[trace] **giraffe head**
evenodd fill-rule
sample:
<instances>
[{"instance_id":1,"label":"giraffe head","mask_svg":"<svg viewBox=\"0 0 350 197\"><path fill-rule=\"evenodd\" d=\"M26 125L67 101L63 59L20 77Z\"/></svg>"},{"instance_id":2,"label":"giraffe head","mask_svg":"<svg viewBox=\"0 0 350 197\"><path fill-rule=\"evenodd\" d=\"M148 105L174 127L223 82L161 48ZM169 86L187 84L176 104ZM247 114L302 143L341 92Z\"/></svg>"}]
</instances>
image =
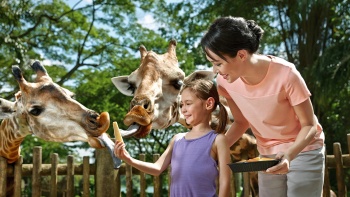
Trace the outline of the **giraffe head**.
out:
<instances>
[{"instance_id":1,"label":"giraffe head","mask_svg":"<svg viewBox=\"0 0 350 197\"><path fill-rule=\"evenodd\" d=\"M130 104L130 110L124 118L124 124L131 127L129 127L128 131L121 131L123 136L133 136L140 138L147 136L151 129L164 129L177 122L179 122L186 126L179 109L179 105L180 97L179 92L184 80L193 80L197 78L214 78L214 73L210 71L198 71L193 73L185 78L185 74L179 67L176 55L176 43L173 39L169 45L166 53L161 55L151 51L147 51L144 46L140 46L141 59L141 63L139 67L128 76L121 76L112 78L113 83L122 94L133 97Z\"/></svg>"},{"instance_id":2,"label":"giraffe head","mask_svg":"<svg viewBox=\"0 0 350 197\"><path fill-rule=\"evenodd\" d=\"M170 41L166 54L158 54L152 51L148 51L144 46L140 46L141 62L140 66L128 76L121 76L112 78L113 83L122 94L133 97L130 104L130 110L124 119L124 125L131 126L135 123L138 125L136 130L130 134L136 137L145 137L150 132L151 128L158 129L166 128L176 122L179 116L178 106L179 92L180 89L185 76L184 72L179 67L176 52L176 41ZM123 134L124 136L129 134Z\"/></svg>"},{"instance_id":3,"label":"giraffe head","mask_svg":"<svg viewBox=\"0 0 350 197\"><path fill-rule=\"evenodd\" d=\"M8 119L16 123L18 132L23 136L33 134L47 141L61 142L76 141L88 141L92 147L98 148L102 147L97 137L107 130L110 122L108 113L104 112L100 114L87 108L72 98L73 93L53 82L46 70L37 60L31 66L36 73L36 78L34 83L26 81L19 67L14 65L12 69L13 74L19 85L20 90L16 95L16 102L11 102L0 98L0 119Z\"/></svg>"}]
</instances>

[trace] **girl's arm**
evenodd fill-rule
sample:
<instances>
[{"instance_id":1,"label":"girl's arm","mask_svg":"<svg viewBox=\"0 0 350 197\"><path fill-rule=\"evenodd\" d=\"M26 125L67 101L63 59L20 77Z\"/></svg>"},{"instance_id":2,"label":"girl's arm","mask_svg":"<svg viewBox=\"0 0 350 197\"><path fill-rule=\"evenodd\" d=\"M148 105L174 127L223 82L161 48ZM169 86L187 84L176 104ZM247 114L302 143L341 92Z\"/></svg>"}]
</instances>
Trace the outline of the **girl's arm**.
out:
<instances>
[{"instance_id":1,"label":"girl's arm","mask_svg":"<svg viewBox=\"0 0 350 197\"><path fill-rule=\"evenodd\" d=\"M176 135L171 139L171 140L167 148L160 157L155 163L146 162L135 159L131 157L125 148L125 144L122 142L116 141L114 149L114 153L117 157L121 159L126 163L134 167L143 172L156 176L160 175L169 165L171 161L172 150Z\"/></svg>"},{"instance_id":2,"label":"girl's arm","mask_svg":"<svg viewBox=\"0 0 350 197\"><path fill-rule=\"evenodd\" d=\"M299 120L301 125L301 130L297 136L295 141L291 147L287 151L283 153L277 154L276 158L278 159L282 158L282 161L277 165L267 170L267 172L274 173L281 173L283 174L289 172L289 165L292 160L312 141L317 131L317 124L318 122L314 115L313 108L310 99L309 99L293 107Z\"/></svg>"},{"instance_id":3,"label":"girl's arm","mask_svg":"<svg viewBox=\"0 0 350 197\"><path fill-rule=\"evenodd\" d=\"M234 121L226 133L227 143L229 147L233 145L246 131L249 127L249 123L248 122L245 118L236 104L232 99L227 99L227 102L231 112L234 118Z\"/></svg>"},{"instance_id":4,"label":"girl's arm","mask_svg":"<svg viewBox=\"0 0 350 197\"><path fill-rule=\"evenodd\" d=\"M231 195L231 189L230 185L231 177L231 171L228 165L231 162L230 157L230 153L229 149L225 135L221 134L218 134L215 140L215 144L217 149L218 160L219 172L219 196L217 197L226 197Z\"/></svg>"}]
</instances>

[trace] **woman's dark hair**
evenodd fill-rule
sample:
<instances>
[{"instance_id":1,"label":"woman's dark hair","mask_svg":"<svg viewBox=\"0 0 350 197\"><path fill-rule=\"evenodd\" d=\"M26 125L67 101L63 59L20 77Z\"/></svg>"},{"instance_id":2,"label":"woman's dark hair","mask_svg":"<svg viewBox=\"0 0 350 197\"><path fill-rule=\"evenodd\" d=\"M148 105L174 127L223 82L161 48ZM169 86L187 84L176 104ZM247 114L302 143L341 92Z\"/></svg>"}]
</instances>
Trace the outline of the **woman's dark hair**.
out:
<instances>
[{"instance_id":1,"label":"woman's dark hair","mask_svg":"<svg viewBox=\"0 0 350 197\"><path fill-rule=\"evenodd\" d=\"M226 60L223 55L227 55L231 57L236 57L238 51L243 49L247 51L252 54L256 52L258 49L262 36L264 32L262 28L256 24L254 20L247 20L241 17L233 17L229 16L227 17L222 17L217 19L213 22L204 36L201 40L201 45L204 52L208 55L208 50L210 50L221 58Z\"/></svg>"},{"instance_id":2,"label":"woman's dark hair","mask_svg":"<svg viewBox=\"0 0 350 197\"><path fill-rule=\"evenodd\" d=\"M216 87L213 81L212 80L204 79L195 79L193 80L189 80L187 81L185 80L183 85L180 91L180 95L182 93L184 89L190 89L199 99L206 100L210 97L214 98L215 102L213 109L213 112L219 105L218 122L218 123L215 129L216 133L221 133L225 132L226 126L228 122L228 114L225 107L223 105L220 101L220 98Z\"/></svg>"}]
</instances>

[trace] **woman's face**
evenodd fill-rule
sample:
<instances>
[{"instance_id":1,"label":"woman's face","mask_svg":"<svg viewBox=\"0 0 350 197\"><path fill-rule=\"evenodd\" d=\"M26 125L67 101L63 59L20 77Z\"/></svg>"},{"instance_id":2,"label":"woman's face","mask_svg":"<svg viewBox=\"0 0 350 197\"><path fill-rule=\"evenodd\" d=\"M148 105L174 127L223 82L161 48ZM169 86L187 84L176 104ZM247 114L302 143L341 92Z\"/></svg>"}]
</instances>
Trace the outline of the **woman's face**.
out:
<instances>
[{"instance_id":1,"label":"woman's face","mask_svg":"<svg viewBox=\"0 0 350 197\"><path fill-rule=\"evenodd\" d=\"M213 67L213 72L219 74L226 80L230 83L234 82L237 79L243 75L244 67L241 60L238 55L234 58L226 55L223 56L227 59L226 60L222 59L222 58L211 51L207 49L207 53L206 58L212 63Z\"/></svg>"}]
</instances>

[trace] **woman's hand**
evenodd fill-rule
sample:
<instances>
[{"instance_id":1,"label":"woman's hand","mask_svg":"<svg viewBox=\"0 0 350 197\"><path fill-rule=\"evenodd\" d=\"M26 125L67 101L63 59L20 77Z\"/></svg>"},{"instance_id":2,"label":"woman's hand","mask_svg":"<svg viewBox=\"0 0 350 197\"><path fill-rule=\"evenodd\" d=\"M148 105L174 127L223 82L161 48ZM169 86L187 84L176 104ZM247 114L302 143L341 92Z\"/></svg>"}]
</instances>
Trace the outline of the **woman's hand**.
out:
<instances>
[{"instance_id":1,"label":"woman's hand","mask_svg":"<svg viewBox=\"0 0 350 197\"><path fill-rule=\"evenodd\" d=\"M277 154L275 158L281 161L276 165L267 169L266 172L266 173L271 174L287 174L289 172L290 160L288 158L284 153L281 152Z\"/></svg>"}]
</instances>

